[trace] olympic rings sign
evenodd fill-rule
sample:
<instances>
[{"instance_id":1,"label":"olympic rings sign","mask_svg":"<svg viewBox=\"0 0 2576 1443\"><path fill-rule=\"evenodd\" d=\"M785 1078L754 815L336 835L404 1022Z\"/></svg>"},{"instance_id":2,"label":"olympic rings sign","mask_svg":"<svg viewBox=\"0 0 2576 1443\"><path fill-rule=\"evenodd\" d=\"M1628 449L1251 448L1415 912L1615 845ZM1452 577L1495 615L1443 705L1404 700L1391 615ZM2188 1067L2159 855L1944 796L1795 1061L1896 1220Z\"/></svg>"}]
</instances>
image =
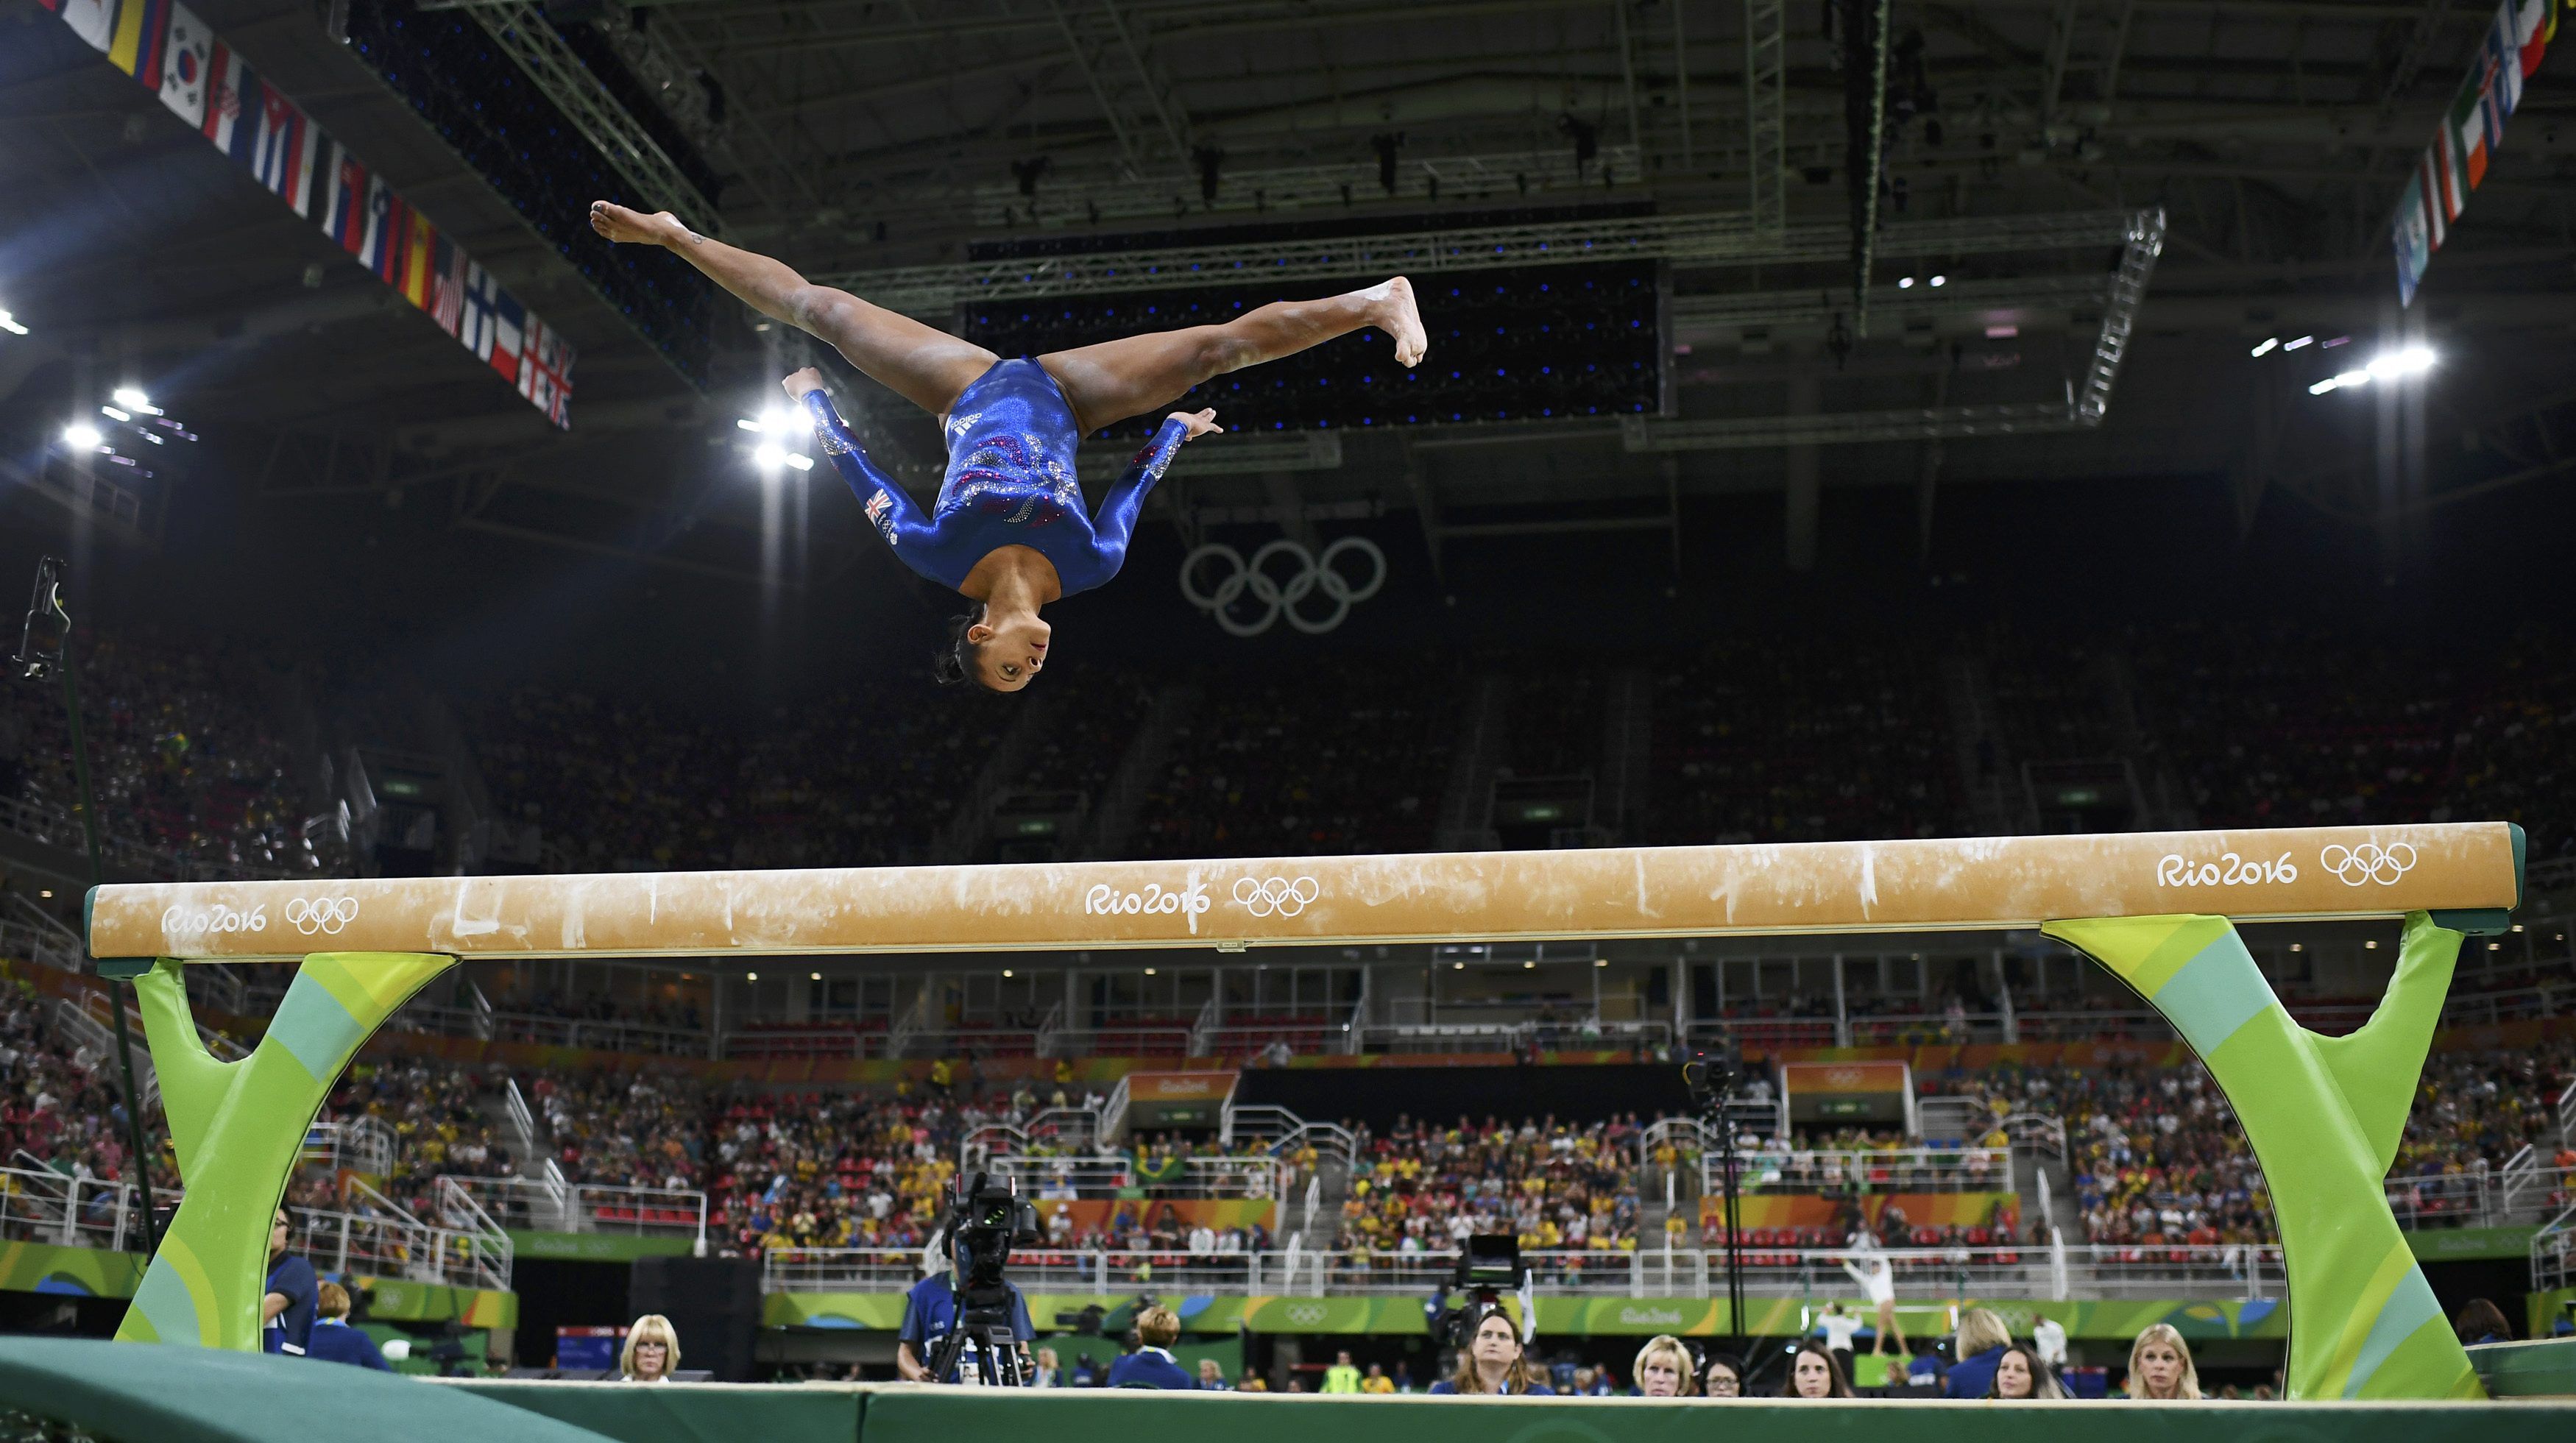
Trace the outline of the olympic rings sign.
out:
<instances>
[{"instance_id":1,"label":"olympic rings sign","mask_svg":"<svg viewBox=\"0 0 2576 1443\"><path fill-rule=\"evenodd\" d=\"M1233 546L1214 542L1202 544L1187 554L1178 579L1184 596L1232 635L1248 638L1268 631L1283 615L1292 627L1310 636L1332 632L1344 621L1352 605L1374 597L1387 578L1387 561L1381 548L1365 537L1345 536L1326 545L1318 557L1292 539L1275 539L1256 550L1248 562ZM1354 583L1336 567L1344 556L1362 557L1369 568L1366 582ZM1204 563L1222 562L1223 574L1211 590L1202 591L1197 583ZM1309 617L1298 605L1319 591L1331 606L1319 617ZM1236 616L1234 607L1246 594L1257 609L1249 619ZM1282 561L1294 567L1283 575L1276 574Z\"/></svg>"},{"instance_id":2,"label":"olympic rings sign","mask_svg":"<svg viewBox=\"0 0 2576 1443\"><path fill-rule=\"evenodd\" d=\"M2399 842L2385 848L2371 842L2352 848L2333 843L2322 850L2319 860L2324 869L2349 886L2356 887L2373 882L2385 885L2396 881L2417 864L2418 854L2410 843Z\"/></svg>"},{"instance_id":3,"label":"olympic rings sign","mask_svg":"<svg viewBox=\"0 0 2576 1443\"><path fill-rule=\"evenodd\" d=\"M345 897L314 899L297 898L287 902L282 910L284 919L304 935L336 935L358 916L360 904L356 898Z\"/></svg>"},{"instance_id":4,"label":"olympic rings sign","mask_svg":"<svg viewBox=\"0 0 2576 1443\"><path fill-rule=\"evenodd\" d=\"M1292 881L1280 878L1258 878L1244 877L1237 880L1233 888L1233 899L1259 918L1274 915L1289 917L1298 915L1319 896L1319 884L1311 877L1300 877Z\"/></svg>"}]
</instances>

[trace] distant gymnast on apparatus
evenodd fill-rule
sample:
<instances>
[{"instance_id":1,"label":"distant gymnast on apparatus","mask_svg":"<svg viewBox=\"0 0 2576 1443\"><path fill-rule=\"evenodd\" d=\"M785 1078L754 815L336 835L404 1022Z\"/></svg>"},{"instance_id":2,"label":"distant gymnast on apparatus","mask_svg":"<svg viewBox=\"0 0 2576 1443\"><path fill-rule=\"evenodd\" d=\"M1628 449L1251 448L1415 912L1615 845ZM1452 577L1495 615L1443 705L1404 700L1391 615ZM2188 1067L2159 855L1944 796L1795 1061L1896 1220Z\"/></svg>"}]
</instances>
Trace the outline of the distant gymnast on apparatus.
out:
<instances>
[{"instance_id":1,"label":"distant gymnast on apparatus","mask_svg":"<svg viewBox=\"0 0 2576 1443\"><path fill-rule=\"evenodd\" d=\"M1265 305L1225 323L1143 334L1028 359L1009 359L844 292L810 283L783 263L694 233L668 212L648 215L601 200L590 209L592 227L611 241L658 245L674 251L755 309L826 340L863 373L939 418L950 454L944 483L928 516L860 451L824 393L821 373L808 367L785 379L786 390L813 416L822 445L901 561L980 605L955 621L934 667L938 679L1006 693L1022 690L1046 663L1051 627L1038 615L1044 603L1103 584L1118 571L1142 502L1183 441L1220 429L1211 410L1171 414L1093 516L1085 512L1073 457L1081 435L1167 406L1212 377L1280 358L1357 330L1375 326L1394 338L1397 360L1410 368L1423 358L1427 341L1410 285L1403 277L1335 297Z\"/></svg>"}]
</instances>

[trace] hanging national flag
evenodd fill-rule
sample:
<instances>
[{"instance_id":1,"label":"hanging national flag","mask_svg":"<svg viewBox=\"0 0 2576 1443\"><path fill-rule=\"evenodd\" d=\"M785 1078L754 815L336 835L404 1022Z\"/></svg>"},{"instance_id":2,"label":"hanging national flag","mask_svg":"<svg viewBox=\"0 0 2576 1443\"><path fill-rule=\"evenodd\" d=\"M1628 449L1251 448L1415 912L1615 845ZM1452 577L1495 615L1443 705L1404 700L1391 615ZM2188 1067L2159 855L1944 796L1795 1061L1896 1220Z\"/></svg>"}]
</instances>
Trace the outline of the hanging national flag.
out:
<instances>
[{"instance_id":1,"label":"hanging national flag","mask_svg":"<svg viewBox=\"0 0 2576 1443\"><path fill-rule=\"evenodd\" d=\"M443 234L435 234L429 314L451 337L460 335L465 299L467 261L464 252Z\"/></svg>"},{"instance_id":2,"label":"hanging national flag","mask_svg":"<svg viewBox=\"0 0 2576 1443\"><path fill-rule=\"evenodd\" d=\"M358 253L366 220L367 170L335 140L329 144L323 171L317 182L321 199L319 220L322 230L352 255Z\"/></svg>"},{"instance_id":3,"label":"hanging national flag","mask_svg":"<svg viewBox=\"0 0 2576 1443\"><path fill-rule=\"evenodd\" d=\"M529 316L518 382L520 393L545 412L559 427L568 424L566 415L570 386L571 350L542 321Z\"/></svg>"},{"instance_id":4,"label":"hanging national flag","mask_svg":"<svg viewBox=\"0 0 2576 1443\"><path fill-rule=\"evenodd\" d=\"M433 226L417 210L409 211L402 272L398 288L416 309L428 310L431 306L436 244L439 238Z\"/></svg>"},{"instance_id":5,"label":"hanging national flag","mask_svg":"<svg viewBox=\"0 0 2576 1443\"><path fill-rule=\"evenodd\" d=\"M160 47L168 25L171 0L125 0L117 19L113 38L107 49L108 59L120 70L157 86L157 63Z\"/></svg>"},{"instance_id":6,"label":"hanging national flag","mask_svg":"<svg viewBox=\"0 0 2576 1443\"><path fill-rule=\"evenodd\" d=\"M566 425L573 351L394 190L327 134L289 97L262 79L181 0L36 0L80 37L302 216L315 218L325 234L423 312L559 425Z\"/></svg>"},{"instance_id":7,"label":"hanging national flag","mask_svg":"<svg viewBox=\"0 0 2576 1443\"><path fill-rule=\"evenodd\" d=\"M173 4L159 86L159 97L164 105L191 127L200 127L205 120L212 35L201 20L183 4Z\"/></svg>"},{"instance_id":8,"label":"hanging national flag","mask_svg":"<svg viewBox=\"0 0 2576 1443\"><path fill-rule=\"evenodd\" d=\"M205 118L200 130L216 147L245 167L249 165L251 142L257 131L257 99L260 83L255 75L228 46L218 40L214 45L209 63L209 79Z\"/></svg>"},{"instance_id":9,"label":"hanging national flag","mask_svg":"<svg viewBox=\"0 0 2576 1443\"><path fill-rule=\"evenodd\" d=\"M461 311L457 334L460 341L480 359L490 363L493 359L497 344L497 309L502 292L496 277L479 265L468 261L460 298Z\"/></svg>"},{"instance_id":10,"label":"hanging national flag","mask_svg":"<svg viewBox=\"0 0 2576 1443\"><path fill-rule=\"evenodd\" d=\"M366 193L364 227L360 244L355 252L361 264L391 283L399 273L399 260L406 223L406 206L380 176L370 177Z\"/></svg>"},{"instance_id":11,"label":"hanging national flag","mask_svg":"<svg viewBox=\"0 0 2576 1443\"><path fill-rule=\"evenodd\" d=\"M2419 281L2429 263L2432 251L2420 176L2409 180L2396 209L2392 239L2397 261L2401 306L2410 304Z\"/></svg>"},{"instance_id":12,"label":"hanging national flag","mask_svg":"<svg viewBox=\"0 0 2576 1443\"><path fill-rule=\"evenodd\" d=\"M108 50L113 37L119 8L117 0L61 0L60 13L65 24L78 36L103 54Z\"/></svg>"},{"instance_id":13,"label":"hanging national flag","mask_svg":"<svg viewBox=\"0 0 2576 1443\"><path fill-rule=\"evenodd\" d=\"M252 146L251 168L254 176L265 188L287 200L299 215L309 215L313 170L320 133L297 105L265 80L260 85L257 130Z\"/></svg>"},{"instance_id":14,"label":"hanging national flag","mask_svg":"<svg viewBox=\"0 0 2576 1443\"><path fill-rule=\"evenodd\" d=\"M2481 112L2486 55L2481 50L2476 68L2456 96L2444 120L2445 136L2453 168L2452 187L2457 199L2450 207L2455 218L2470 192L2482 181L2487 160L2484 122Z\"/></svg>"},{"instance_id":15,"label":"hanging national flag","mask_svg":"<svg viewBox=\"0 0 2576 1443\"><path fill-rule=\"evenodd\" d=\"M2431 250L2438 251L2446 240L2448 216L2439 196L2440 176L2436 166L2434 152L2429 149L2420 159L2414 183L2417 191Z\"/></svg>"}]
</instances>

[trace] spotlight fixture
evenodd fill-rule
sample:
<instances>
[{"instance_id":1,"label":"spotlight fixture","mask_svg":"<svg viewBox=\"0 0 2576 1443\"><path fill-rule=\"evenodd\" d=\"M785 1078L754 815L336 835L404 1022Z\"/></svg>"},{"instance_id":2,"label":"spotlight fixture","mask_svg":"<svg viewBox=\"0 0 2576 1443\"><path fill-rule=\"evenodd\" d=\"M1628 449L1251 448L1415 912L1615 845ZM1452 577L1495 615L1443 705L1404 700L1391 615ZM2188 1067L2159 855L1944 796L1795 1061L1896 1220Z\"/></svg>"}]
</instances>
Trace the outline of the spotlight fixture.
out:
<instances>
[{"instance_id":1,"label":"spotlight fixture","mask_svg":"<svg viewBox=\"0 0 2576 1443\"><path fill-rule=\"evenodd\" d=\"M757 982L759 979L759 974L755 971L751 971L746 973L746 980L752 982Z\"/></svg>"},{"instance_id":2,"label":"spotlight fixture","mask_svg":"<svg viewBox=\"0 0 2576 1443\"><path fill-rule=\"evenodd\" d=\"M761 469L774 471L782 467L789 467L801 471L810 470L813 463L810 457L788 451L771 442L765 442L753 453L753 460Z\"/></svg>"},{"instance_id":3,"label":"spotlight fixture","mask_svg":"<svg viewBox=\"0 0 2576 1443\"><path fill-rule=\"evenodd\" d=\"M2366 369L2371 378L2383 380L2418 374L2430 369L2435 359L2433 352L2427 347L2417 345L2380 353L2369 362Z\"/></svg>"},{"instance_id":4,"label":"spotlight fixture","mask_svg":"<svg viewBox=\"0 0 2576 1443\"><path fill-rule=\"evenodd\" d=\"M1946 274L1935 274L1929 280L1929 285L1936 288L1946 286Z\"/></svg>"},{"instance_id":5,"label":"spotlight fixture","mask_svg":"<svg viewBox=\"0 0 2576 1443\"><path fill-rule=\"evenodd\" d=\"M1897 283L1899 289L1911 289L1916 282L1912 276L1906 276L1899 279Z\"/></svg>"},{"instance_id":6,"label":"spotlight fixture","mask_svg":"<svg viewBox=\"0 0 2576 1443\"><path fill-rule=\"evenodd\" d=\"M29 334L29 328L16 320L11 312L5 309L0 309L0 329L21 336Z\"/></svg>"},{"instance_id":7,"label":"spotlight fixture","mask_svg":"<svg viewBox=\"0 0 2576 1443\"><path fill-rule=\"evenodd\" d=\"M101 414L109 417L120 422L131 422L133 418L131 414L113 405L103 405L99 408Z\"/></svg>"},{"instance_id":8,"label":"spotlight fixture","mask_svg":"<svg viewBox=\"0 0 2576 1443\"><path fill-rule=\"evenodd\" d=\"M2267 338L2251 349L2250 356L2259 358L2281 347L2281 340L2276 336Z\"/></svg>"},{"instance_id":9,"label":"spotlight fixture","mask_svg":"<svg viewBox=\"0 0 2576 1443\"><path fill-rule=\"evenodd\" d=\"M83 421L70 423L62 433L65 442L76 449L91 450L101 447L104 437L96 426Z\"/></svg>"},{"instance_id":10,"label":"spotlight fixture","mask_svg":"<svg viewBox=\"0 0 2576 1443\"><path fill-rule=\"evenodd\" d=\"M2372 373L2364 368L2342 372L2311 385L2308 392L2313 395L2323 395L2338 389L2367 385L2373 378Z\"/></svg>"},{"instance_id":11,"label":"spotlight fixture","mask_svg":"<svg viewBox=\"0 0 2576 1443\"><path fill-rule=\"evenodd\" d=\"M151 403L147 394L139 388L129 385L117 387L112 393L112 399L120 406L135 411L150 411Z\"/></svg>"},{"instance_id":12,"label":"spotlight fixture","mask_svg":"<svg viewBox=\"0 0 2576 1443\"><path fill-rule=\"evenodd\" d=\"M2286 351L2293 351L2314 344L2316 338L2312 335L2305 335L2284 343L2282 349Z\"/></svg>"}]
</instances>

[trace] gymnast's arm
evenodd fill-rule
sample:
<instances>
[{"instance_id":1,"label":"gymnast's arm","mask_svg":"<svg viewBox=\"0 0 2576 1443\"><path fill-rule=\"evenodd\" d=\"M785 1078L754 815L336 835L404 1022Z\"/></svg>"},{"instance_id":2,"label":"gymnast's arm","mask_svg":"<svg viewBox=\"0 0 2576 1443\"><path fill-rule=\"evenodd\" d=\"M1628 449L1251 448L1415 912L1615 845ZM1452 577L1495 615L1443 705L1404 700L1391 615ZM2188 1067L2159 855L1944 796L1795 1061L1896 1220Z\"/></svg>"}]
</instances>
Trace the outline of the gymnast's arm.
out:
<instances>
[{"instance_id":1,"label":"gymnast's arm","mask_svg":"<svg viewBox=\"0 0 2576 1443\"><path fill-rule=\"evenodd\" d=\"M1198 435L1224 430L1213 422L1213 408L1194 413L1173 412L1103 500L1094 519L1094 530L1101 552L1112 559L1112 568L1122 558L1144 501L1183 443Z\"/></svg>"},{"instance_id":2,"label":"gymnast's arm","mask_svg":"<svg viewBox=\"0 0 2576 1443\"><path fill-rule=\"evenodd\" d=\"M792 374L784 383L787 392L805 408L815 427L817 439L830 461L860 501L869 520L901 555L907 542L915 542L915 549L932 535L932 523L900 485L871 463L823 390L820 372L809 367Z\"/></svg>"}]
</instances>

